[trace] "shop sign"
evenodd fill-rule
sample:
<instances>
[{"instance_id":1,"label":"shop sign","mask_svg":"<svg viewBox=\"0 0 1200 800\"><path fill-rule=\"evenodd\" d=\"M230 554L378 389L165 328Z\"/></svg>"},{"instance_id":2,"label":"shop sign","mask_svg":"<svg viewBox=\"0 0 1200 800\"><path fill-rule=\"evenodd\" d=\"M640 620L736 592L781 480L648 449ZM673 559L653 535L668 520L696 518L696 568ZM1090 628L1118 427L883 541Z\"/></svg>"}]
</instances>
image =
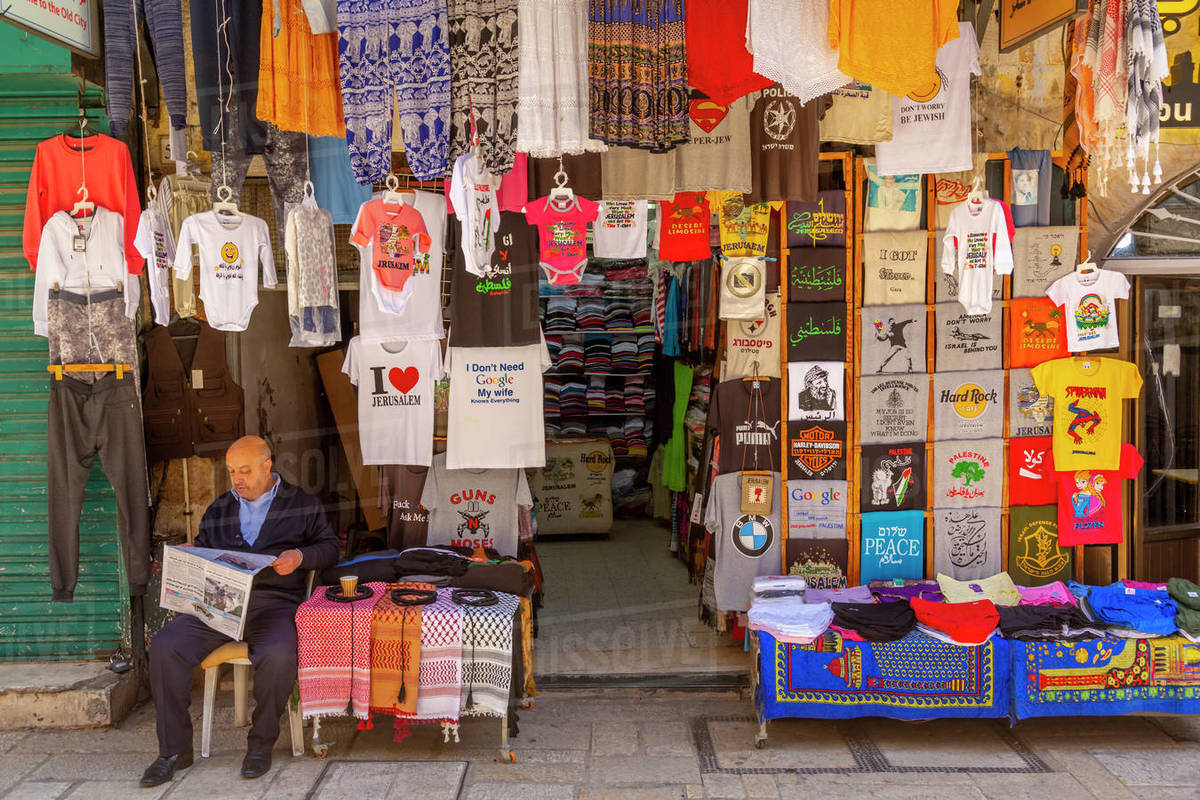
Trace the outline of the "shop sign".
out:
<instances>
[{"instance_id":1,"label":"shop sign","mask_svg":"<svg viewBox=\"0 0 1200 800\"><path fill-rule=\"evenodd\" d=\"M1200 59L1200 0L1159 0L1157 5L1163 25L1170 75L1163 81L1163 103L1160 109L1160 126L1165 129L1200 129L1200 85L1197 81L1197 66Z\"/></svg>"},{"instance_id":2,"label":"shop sign","mask_svg":"<svg viewBox=\"0 0 1200 800\"><path fill-rule=\"evenodd\" d=\"M0 17L12 24L48 40L61 44L78 53L97 59L100 54L96 0L5 0Z\"/></svg>"},{"instance_id":3,"label":"shop sign","mask_svg":"<svg viewBox=\"0 0 1200 800\"><path fill-rule=\"evenodd\" d=\"M1001 53L1008 53L1060 26L1087 9L1087 0L1000 0L999 31L999 49Z\"/></svg>"}]
</instances>

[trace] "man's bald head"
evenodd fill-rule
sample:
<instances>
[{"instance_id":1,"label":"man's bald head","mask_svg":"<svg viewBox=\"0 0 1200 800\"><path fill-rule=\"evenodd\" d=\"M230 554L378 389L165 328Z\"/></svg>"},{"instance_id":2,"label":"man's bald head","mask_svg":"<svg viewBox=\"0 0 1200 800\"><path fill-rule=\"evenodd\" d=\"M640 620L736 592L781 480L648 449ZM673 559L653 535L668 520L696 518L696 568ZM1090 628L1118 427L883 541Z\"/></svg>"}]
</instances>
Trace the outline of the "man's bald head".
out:
<instances>
[{"instance_id":1,"label":"man's bald head","mask_svg":"<svg viewBox=\"0 0 1200 800\"><path fill-rule=\"evenodd\" d=\"M228 448L225 458L227 469L234 491L244 499L254 500L270 489L274 482L271 470L273 465L270 448L265 440L257 436L244 436L236 441Z\"/></svg>"}]
</instances>

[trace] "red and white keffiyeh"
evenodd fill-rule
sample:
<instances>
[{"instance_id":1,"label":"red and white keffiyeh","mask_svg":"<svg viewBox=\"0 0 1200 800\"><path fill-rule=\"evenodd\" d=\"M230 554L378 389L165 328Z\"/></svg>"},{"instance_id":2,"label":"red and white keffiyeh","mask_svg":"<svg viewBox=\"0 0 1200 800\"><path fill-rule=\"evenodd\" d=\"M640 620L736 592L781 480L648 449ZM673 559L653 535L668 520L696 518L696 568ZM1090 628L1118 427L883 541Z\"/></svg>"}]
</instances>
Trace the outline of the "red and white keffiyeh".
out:
<instances>
[{"instance_id":1,"label":"red and white keffiyeh","mask_svg":"<svg viewBox=\"0 0 1200 800\"><path fill-rule=\"evenodd\" d=\"M334 602L326 597L326 587L319 587L310 598L298 607L296 617L298 640L298 677L301 711L304 718L339 715L350 713L357 718L367 720L370 695L370 641L373 610L387 588L383 581L364 584L374 592L370 598L350 603Z\"/></svg>"}]
</instances>

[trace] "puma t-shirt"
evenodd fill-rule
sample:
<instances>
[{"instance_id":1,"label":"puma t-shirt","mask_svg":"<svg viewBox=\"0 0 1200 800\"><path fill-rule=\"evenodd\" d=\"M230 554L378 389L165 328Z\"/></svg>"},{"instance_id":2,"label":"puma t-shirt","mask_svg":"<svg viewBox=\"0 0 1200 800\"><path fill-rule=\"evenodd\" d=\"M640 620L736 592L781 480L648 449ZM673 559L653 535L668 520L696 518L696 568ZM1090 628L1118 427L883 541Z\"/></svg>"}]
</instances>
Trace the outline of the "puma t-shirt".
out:
<instances>
[{"instance_id":1,"label":"puma t-shirt","mask_svg":"<svg viewBox=\"0 0 1200 800\"><path fill-rule=\"evenodd\" d=\"M719 383L713 391L708 420L710 428L715 431L720 440L718 472L722 474L742 470L760 470L779 471L780 443L780 380L772 378L759 380L747 379L727 380Z\"/></svg>"}]
</instances>

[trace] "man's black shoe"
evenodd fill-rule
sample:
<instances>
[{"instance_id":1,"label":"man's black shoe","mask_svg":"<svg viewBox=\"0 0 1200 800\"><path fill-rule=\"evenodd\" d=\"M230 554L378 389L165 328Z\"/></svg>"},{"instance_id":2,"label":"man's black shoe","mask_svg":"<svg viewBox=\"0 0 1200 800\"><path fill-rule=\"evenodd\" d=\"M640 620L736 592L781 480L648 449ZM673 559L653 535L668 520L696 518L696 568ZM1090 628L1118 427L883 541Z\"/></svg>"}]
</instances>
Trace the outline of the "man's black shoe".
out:
<instances>
[{"instance_id":1,"label":"man's black shoe","mask_svg":"<svg viewBox=\"0 0 1200 800\"><path fill-rule=\"evenodd\" d=\"M185 752L185 753L168 756L160 756L146 769L140 781L142 787L154 787L162 784L172 779L176 771L190 767L193 763L193 752Z\"/></svg>"},{"instance_id":2,"label":"man's black shoe","mask_svg":"<svg viewBox=\"0 0 1200 800\"><path fill-rule=\"evenodd\" d=\"M241 773L242 778L253 779L260 777L269 771L271 764L271 752L268 750L262 751L248 750L242 764Z\"/></svg>"}]
</instances>

